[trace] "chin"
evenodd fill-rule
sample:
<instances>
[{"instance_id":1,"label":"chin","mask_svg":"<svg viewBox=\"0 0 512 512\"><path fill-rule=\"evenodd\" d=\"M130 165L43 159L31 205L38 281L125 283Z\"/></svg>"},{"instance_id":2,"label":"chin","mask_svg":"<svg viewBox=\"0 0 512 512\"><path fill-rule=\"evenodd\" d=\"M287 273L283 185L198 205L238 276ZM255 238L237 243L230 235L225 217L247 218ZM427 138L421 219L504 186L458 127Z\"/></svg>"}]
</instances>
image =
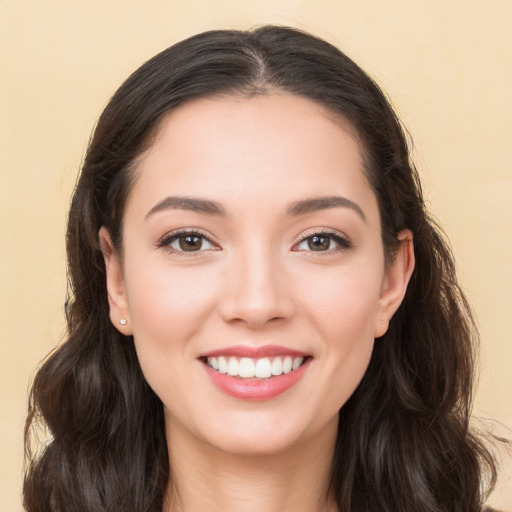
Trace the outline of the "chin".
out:
<instances>
[{"instance_id":1,"label":"chin","mask_svg":"<svg viewBox=\"0 0 512 512\"><path fill-rule=\"evenodd\" d=\"M227 455L247 458L258 457L268 457L277 456L285 453L295 448L299 443L297 439L283 438L283 436L271 437L267 437L255 435L249 435L245 436L238 434L228 439L211 439L209 444L218 451L222 452Z\"/></svg>"},{"instance_id":2,"label":"chin","mask_svg":"<svg viewBox=\"0 0 512 512\"><path fill-rule=\"evenodd\" d=\"M319 438L332 441L336 439L338 422L338 414L326 422L316 423L314 416L310 422L304 421L304 417L295 419L289 415L284 417L280 414L278 418L261 414L244 417L232 418L228 422L213 426L208 429L203 438L205 443L219 451L236 456L252 457L275 456L294 450L298 447L302 450L311 441L318 442Z\"/></svg>"}]
</instances>

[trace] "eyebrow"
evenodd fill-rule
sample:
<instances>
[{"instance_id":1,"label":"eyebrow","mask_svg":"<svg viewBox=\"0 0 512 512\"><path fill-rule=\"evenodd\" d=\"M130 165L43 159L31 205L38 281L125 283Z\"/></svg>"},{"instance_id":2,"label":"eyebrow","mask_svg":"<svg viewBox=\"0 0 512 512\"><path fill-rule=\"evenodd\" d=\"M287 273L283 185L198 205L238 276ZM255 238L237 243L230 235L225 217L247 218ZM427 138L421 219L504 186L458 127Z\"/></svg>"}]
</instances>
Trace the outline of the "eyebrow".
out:
<instances>
[{"instance_id":1,"label":"eyebrow","mask_svg":"<svg viewBox=\"0 0 512 512\"><path fill-rule=\"evenodd\" d=\"M354 202L342 196L327 196L323 197L310 198L298 201L291 204L288 210L288 215L297 216L315 212L326 209L341 207L349 208L353 210L366 222L366 217L360 206Z\"/></svg>"},{"instance_id":2,"label":"eyebrow","mask_svg":"<svg viewBox=\"0 0 512 512\"><path fill-rule=\"evenodd\" d=\"M226 211L220 204L214 201L204 199L182 196L170 196L157 203L146 215L146 219L150 216L161 211L172 209L186 210L218 216L226 216Z\"/></svg>"},{"instance_id":3,"label":"eyebrow","mask_svg":"<svg viewBox=\"0 0 512 512\"><path fill-rule=\"evenodd\" d=\"M214 201L205 199L183 196L169 196L156 204L146 215L146 219L152 215L165 210L172 209L186 210L195 212L224 217L228 215L222 205ZM287 211L288 215L297 216L308 214L327 209L342 207L353 209L366 223L366 218L362 209L354 202L342 196L325 196L305 199L297 201L291 204Z\"/></svg>"}]
</instances>

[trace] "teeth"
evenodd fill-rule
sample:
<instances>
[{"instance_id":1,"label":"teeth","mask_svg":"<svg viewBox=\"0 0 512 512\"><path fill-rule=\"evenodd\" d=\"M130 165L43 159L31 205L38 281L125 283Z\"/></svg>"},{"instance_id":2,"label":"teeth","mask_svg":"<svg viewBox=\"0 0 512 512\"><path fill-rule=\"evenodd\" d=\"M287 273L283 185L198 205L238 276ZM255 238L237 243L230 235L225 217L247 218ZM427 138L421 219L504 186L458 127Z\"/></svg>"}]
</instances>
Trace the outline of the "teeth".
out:
<instances>
[{"instance_id":1,"label":"teeth","mask_svg":"<svg viewBox=\"0 0 512 512\"><path fill-rule=\"evenodd\" d=\"M293 359L292 368L292 370L295 370L299 368L303 361L303 358L299 357L297 357Z\"/></svg>"},{"instance_id":2,"label":"teeth","mask_svg":"<svg viewBox=\"0 0 512 512\"><path fill-rule=\"evenodd\" d=\"M282 356L271 358L266 357L258 359L229 357L221 356L219 357L208 357L207 362L208 366L222 373L243 378L255 378L263 379L288 373L299 368L304 361L303 357Z\"/></svg>"},{"instance_id":3,"label":"teeth","mask_svg":"<svg viewBox=\"0 0 512 512\"><path fill-rule=\"evenodd\" d=\"M250 378L255 376L255 366L253 360L249 358L243 358L240 360L238 374L241 377L246 378Z\"/></svg>"},{"instance_id":4,"label":"teeth","mask_svg":"<svg viewBox=\"0 0 512 512\"><path fill-rule=\"evenodd\" d=\"M221 356L218 359L219 372L224 374L227 373L227 362L225 358ZM212 364L211 361L212 358L208 358L208 363L211 367L215 369Z\"/></svg>"},{"instance_id":5,"label":"teeth","mask_svg":"<svg viewBox=\"0 0 512 512\"><path fill-rule=\"evenodd\" d=\"M293 370L292 369L293 365L293 361L291 357L289 356L288 356L284 359L283 366L283 373L288 373Z\"/></svg>"},{"instance_id":6,"label":"teeth","mask_svg":"<svg viewBox=\"0 0 512 512\"><path fill-rule=\"evenodd\" d=\"M271 363L269 359L270 358L264 358L257 360L255 367L255 376L259 378L269 378L271 375Z\"/></svg>"},{"instance_id":7,"label":"teeth","mask_svg":"<svg viewBox=\"0 0 512 512\"><path fill-rule=\"evenodd\" d=\"M283 366L282 359L278 357L277 357L273 359L271 371L272 375L276 375L274 376L281 375L283 372Z\"/></svg>"},{"instance_id":8,"label":"teeth","mask_svg":"<svg viewBox=\"0 0 512 512\"><path fill-rule=\"evenodd\" d=\"M239 375L239 365L238 361L235 357L231 357L229 360L227 370L227 374L231 376L235 376Z\"/></svg>"}]
</instances>

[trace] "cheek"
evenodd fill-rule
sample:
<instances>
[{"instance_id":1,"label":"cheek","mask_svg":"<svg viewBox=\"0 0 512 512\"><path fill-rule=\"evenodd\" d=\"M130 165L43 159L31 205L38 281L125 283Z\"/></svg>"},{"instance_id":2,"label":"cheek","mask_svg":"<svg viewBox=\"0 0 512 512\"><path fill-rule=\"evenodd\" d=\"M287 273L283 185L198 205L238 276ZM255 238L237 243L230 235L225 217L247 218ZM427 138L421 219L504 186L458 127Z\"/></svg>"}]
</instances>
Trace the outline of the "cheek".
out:
<instances>
[{"instance_id":1,"label":"cheek","mask_svg":"<svg viewBox=\"0 0 512 512\"><path fill-rule=\"evenodd\" d=\"M149 264L144 267L133 264L133 270L127 274L131 277L125 281L131 318L134 330L141 332L161 333L167 337L182 337L200 323L203 317L215 303L214 293L216 286L211 273L199 271L195 268L176 269L164 264L156 265Z\"/></svg>"},{"instance_id":2,"label":"cheek","mask_svg":"<svg viewBox=\"0 0 512 512\"><path fill-rule=\"evenodd\" d=\"M195 359L197 350L194 340L211 311L215 307L214 284L207 282L209 276L199 275L197 270L185 269L173 270L164 266L157 270L156 265L147 265L144 270L141 265L134 265L132 271L127 273L130 277L126 282L131 324L138 357L144 374L151 387L161 396L160 391L175 389L174 384L170 386L173 376L177 376L184 372L182 361Z\"/></svg>"},{"instance_id":3,"label":"cheek","mask_svg":"<svg viewBox=\"0 0 512 512\"><path fill-rule=\"evenodd\" d=\"M374 343L374 327L379 307L381 276L379 271L369 271L367 266L361 273L353 269L333 274L329 279L318 281L309 296L308 309L317 334L322 338L319 347L318 361L322 363L322 384L319 389L327 390L324 400L324 406L328 404L329 414L335 414L351 396L365 374L372 354Z\"/></svg>"},{"instance_id":4,"label":"cheek","mask_svg":"<svg viewBox=\"0 0 512 512\"><path fill-rule=\"evenodd\" d=\"M374 261L372 266L360 265L342 268L337 271L331 271L322 275L317 273L312 280L304 280L301 295L307 297L306 304L319 330L325 332L326 337L334 342L340 340L350 344L350 340L373 339L373 332L374 322L379 309L379 302L383 273L379 264Z\"/></svg>"}]
</instances>

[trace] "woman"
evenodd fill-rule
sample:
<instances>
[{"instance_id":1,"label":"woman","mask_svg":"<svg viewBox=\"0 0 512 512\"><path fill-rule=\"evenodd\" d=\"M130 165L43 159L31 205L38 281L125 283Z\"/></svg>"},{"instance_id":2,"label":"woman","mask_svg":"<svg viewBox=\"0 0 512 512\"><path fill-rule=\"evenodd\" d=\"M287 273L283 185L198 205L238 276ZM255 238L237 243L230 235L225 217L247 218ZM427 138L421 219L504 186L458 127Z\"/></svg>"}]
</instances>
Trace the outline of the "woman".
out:
<instances>
[{"instance_id":1,"label":"woman","mask_svg":"<svg viewBox=\"0 0 512 512\"><path fill-rule=\"evenodd\" d=\"M305 33L282 27L263 27L250 32L222 31L203 33L171 47L144 64L118 89L98 121L71 205L67 239L70 285L67 313L69 339L42 366L33 384L28 433L37 421L47 425L53 438L40 454L32 456L24 484L25 507L29 511L163 511L233 510L474 512L482 510L484 482L496 480L493 459L469 428L475 330L468 305L457 284L451 252L424 207L420 186L400 123L380 90L360 68L333 46Z\"/></svg>"}]
</instances>

